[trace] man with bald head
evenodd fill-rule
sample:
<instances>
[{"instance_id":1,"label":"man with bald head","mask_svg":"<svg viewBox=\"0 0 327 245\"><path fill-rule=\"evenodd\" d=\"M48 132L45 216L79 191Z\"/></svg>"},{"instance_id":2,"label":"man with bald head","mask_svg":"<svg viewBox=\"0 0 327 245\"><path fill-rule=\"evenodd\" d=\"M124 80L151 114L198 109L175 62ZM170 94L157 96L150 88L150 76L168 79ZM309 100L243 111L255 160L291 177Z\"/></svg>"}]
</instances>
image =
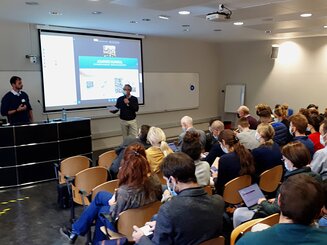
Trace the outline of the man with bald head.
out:
<instances>
[{"instance_id":1,"label":"man with bald head","mask_svg":"<svg viewBox=\"0 0 327 245\"><path fill-rule=\"evenodd\" d=\"M246 118L248 121L250 125L249 129L253 129L255 130L257 128L258 122L255 118L250 115L250 111L248 107L243 105L239 107L237 111L237 114L239 118Z\"/></svg>"},{"instance_id":2,"label":"man with bald head","mask_svg":"<svg viewBox=\"0 0 327 245\"><path fill-rule=\"evenodd\" d=\"M200 136L200 142L202 146L203 150L206 144L206 138L205 134L203 130L198 130L193 127L193 120L192 118L188 116L184 116L181 120L181 125L183 132L179 135L178 142L179 147L181 147L182 142L185 135L186 131L196 131Z\"/></svg>"}]
</instances>

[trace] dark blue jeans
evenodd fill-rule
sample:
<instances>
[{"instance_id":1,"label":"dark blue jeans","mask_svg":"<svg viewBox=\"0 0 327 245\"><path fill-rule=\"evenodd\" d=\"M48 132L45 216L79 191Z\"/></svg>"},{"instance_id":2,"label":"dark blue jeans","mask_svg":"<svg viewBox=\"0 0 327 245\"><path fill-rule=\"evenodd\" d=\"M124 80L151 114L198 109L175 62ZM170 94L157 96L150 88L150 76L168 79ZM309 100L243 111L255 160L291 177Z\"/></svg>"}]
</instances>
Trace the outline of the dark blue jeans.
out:
<instances>
[{"instance_id":1,"label":"dark blue jeans","mask_svg":"<svg viewBox=\"0 0 327 245\"><path fill-rule=\"evenodd\" d=\"M97 244L98 241L106 240L106 236L101 232L100 227L105 226L111 230L116 231L115 226L106 220L101 215L101 213L108 214L110 209L109 203L108 202L111 198L113 194L103 191L97 194L95 198L87 208L83 212L78 220L73 224L72 229L73 227L73 232L79 235L83 236L87 233L95 219L95 227L93 239L93 244Z\"/></svg>"}]
</instances>

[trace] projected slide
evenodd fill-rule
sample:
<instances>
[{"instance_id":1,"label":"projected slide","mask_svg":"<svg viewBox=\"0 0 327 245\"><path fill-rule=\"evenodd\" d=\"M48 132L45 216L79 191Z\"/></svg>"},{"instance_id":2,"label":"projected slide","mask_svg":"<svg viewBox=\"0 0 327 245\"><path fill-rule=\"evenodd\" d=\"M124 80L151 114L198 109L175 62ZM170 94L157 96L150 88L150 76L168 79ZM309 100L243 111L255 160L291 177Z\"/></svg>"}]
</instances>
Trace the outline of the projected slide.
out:
<instances>
[{"instance_id":1,"label":"projected slide","mask_svg":"<svg viewBox=\"0 0 327 245\"><path fill-rule=\"evenodd\" d=\"M40 30L40 37L43 83L43 98L46 111L54 111L64 109L79 109L105 107L115 104L118 97L122 95L122 89L125 83L132 85L132 95L138 97L139 103L143 104L143 80L142 57L142 44L140 39L136 39L86 35L82 34L56 32Z\"/></svg>"}]
</instances>

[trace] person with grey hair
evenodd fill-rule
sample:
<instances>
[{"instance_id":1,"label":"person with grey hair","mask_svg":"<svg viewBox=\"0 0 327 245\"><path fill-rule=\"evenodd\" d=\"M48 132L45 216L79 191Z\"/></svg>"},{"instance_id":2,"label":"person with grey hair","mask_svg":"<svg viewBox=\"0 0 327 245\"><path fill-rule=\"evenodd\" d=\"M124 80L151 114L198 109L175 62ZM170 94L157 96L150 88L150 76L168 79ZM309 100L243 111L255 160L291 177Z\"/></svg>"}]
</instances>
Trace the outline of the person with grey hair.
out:
<instances>
[{"instance_id":1,"label":"person with grey hair","mask_svg":"<svg viewBox=\"0 0 327 245\"><path fill-rule=\"evenodd\" d=\"M250 129L254 129L255 130L257 128L258 122L255 118L250 115L250 111L248 107L243 105L239 107L237 111L237 114L239 118L243 118L243 117L247 119L250 125L249 127Z\"/></svg>"},{"instance_id":2,"label":"person with grey hair","mask_svg":"<svg viewBox=\"0 0 327 245\"><path fill-rule=\"evenodd\" d=\"M200 134L200 142L203 150L206 144L206 136L203 130L198 130L193 127L193 120L192 118L188 116L184 116L181 120L181 125L183 132L179 135L178 140L178 145L180 149L186 132L187 131L191 131L193 130Z\"/></svg>"}]
</instances>

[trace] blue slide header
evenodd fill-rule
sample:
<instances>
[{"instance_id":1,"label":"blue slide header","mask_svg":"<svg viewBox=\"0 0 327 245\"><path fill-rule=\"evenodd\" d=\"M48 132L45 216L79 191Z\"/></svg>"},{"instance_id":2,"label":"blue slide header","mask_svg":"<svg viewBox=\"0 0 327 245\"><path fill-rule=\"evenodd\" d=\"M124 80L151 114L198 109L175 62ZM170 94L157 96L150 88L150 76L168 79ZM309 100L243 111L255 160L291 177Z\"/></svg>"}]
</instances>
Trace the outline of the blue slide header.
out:
<instances>
[{"instance_id":1,"label":"blue slide header","mask_svg":"<svg viewBox=\"0 0 327 245\"><path fill-rule=\"evenodd\" d=\"M122 58L104 57L84 56L79 56L79 67L80 69L87 68L108 69L112 68L115 69L138 69L138 60L135 58Z\"/></svg>"}]
</instances>

